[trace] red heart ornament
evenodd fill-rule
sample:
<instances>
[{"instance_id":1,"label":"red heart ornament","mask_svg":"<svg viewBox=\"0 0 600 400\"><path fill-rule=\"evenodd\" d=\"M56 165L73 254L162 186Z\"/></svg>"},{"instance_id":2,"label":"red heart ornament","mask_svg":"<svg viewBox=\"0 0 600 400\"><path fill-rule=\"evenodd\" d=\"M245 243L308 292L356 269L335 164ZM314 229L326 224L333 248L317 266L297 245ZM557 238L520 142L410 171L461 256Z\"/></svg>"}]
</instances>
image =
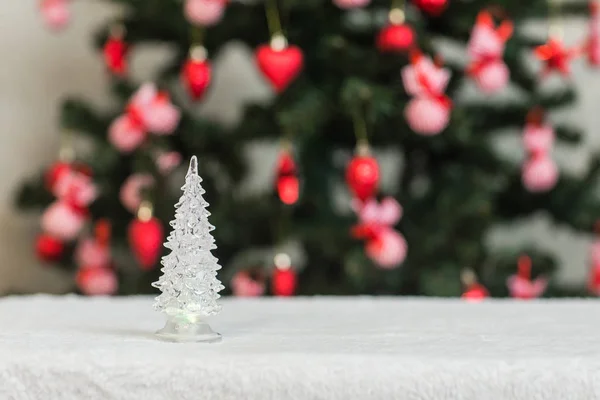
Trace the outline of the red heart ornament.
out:
<instances>
[{"instance_id":1,"label":"red heart ornament","mask_svg":"<svg viewBox=\"0 0 600 400\"><path fill-rule=\"evenodd\" d=\"M411 27L405 24L390 24L382 29L377 38L377 46L380 51L385 52L403 52L409 50L413 45L415 38L415 34Z\"/></svg>"},{"instance_id":2,"label":"red heart ornament","mask_svg":"<svg viewBox=\"0 0 600 400\"><path fill-rule=\"evenodd\" d=\"M277 92L279 93L285 90L288 86L299 74L303 67L304 55L298 46L289 46L282 49L275 49L269 45L262 45L256 51L255 55L257 64L262 73L266 77Z\"/></svg>"},{"instance_id":3,"label":"red heart ornament","mask_svg":"<svg viewBox=\"0 0 600 400\"><path fill-rule=\"evenodd\" d=\"M211 77L212 73L211 66L207 60L201 60L190 58L183 67L182 78L183 83L193 100L198 100L202 98L211 82Z\"/></svg>"},{"instance_id":4,"label":"red heart ornament","mask_svg":"<svg viewBox=\"0 0 600 400\"><path fill-rule=\"evenodd\" d=\"M147 270L152 269L157 262L161 252L161 246L164 239L163 226L157 218L152 218L147 221L136 219L130 224L128 231L129 242L135 257L142 269Z\"/></svg>"}]
</instances>

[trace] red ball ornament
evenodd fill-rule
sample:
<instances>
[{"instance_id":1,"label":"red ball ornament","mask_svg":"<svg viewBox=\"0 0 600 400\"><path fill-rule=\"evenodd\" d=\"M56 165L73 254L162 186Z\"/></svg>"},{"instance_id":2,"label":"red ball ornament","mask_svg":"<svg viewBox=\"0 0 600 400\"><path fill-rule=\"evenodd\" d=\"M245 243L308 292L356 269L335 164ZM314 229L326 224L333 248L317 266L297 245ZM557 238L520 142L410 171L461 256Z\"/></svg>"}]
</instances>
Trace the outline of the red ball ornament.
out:
<instances>
[{"instance_id":1,"label":"red ball ornament","mask_svg":"<svg viewBox=\"0 0 600 400\"><path fill-rule=\"evenodd\" d=\"M382 52L406 52L413 46L415 39L415 35L413 29L409 26L405 24L389 24L381 30L377 38L377 47Z\"/></svg>"},{"instance_id":2,"label":"red ball ornament","mask_svg":"<svg viewBox=\"0 0 600 400\"><path fill-rule=\"evenodd\" d=\"M477 302L489 297L489 293L487 289L482 285L478 283L474 283L467 288L461 297L468 301Z\"/></svg>"},{"instance_id":3,"label":"red ball ornament","mask_svg":"<svg viewBox=\"0 0 600 400\"><path fill-rule=\"evenodd\" d=\"M413 3L420 9L431 16L438 16L444 11L448 4L449 0L413 0Z\"/></svg>"},{"instance_id":4,"label":"red ball ornament","mask_svg":"<svg viewBox=\"0 0 600 400\"><path fill-rule=\"evenodd\" d=\"M118 281L115 273L111 268L97 267L83 267L78 270L76 277L76 284L83 294L90 296L112 295L118 290Z\"/></svg>"},{"instance_id":5,"label":"red ball ornament","mask_svg":"<svg viewBox=\"0 0 600 400\"><path fill-rule=\"evenodd\" d=\"M289 85L299 74L303 67L303 52L296 46L288 46L286 39L282 36L275 36L269 45L262 45L256 51L255 56L257 64L260 70L278 93L284 91Z\"/></svg>"},{"instance_id":6,"label":"red ball ornament","mask_svg":"<svg viewBox=\"0 0 600 400\"><path fill-rule=\"evenodd\" d=\"M138 218L131 222L128 229L128 239L134 255L141 268L145 270L151 270L156 264L161 252L161 247L164 240L164 232L162 224L157 218L152 217L148 219Z\"/></svg>"},{"instance_id":7,"label":"red ball ornament","mask_svg":"<svg viewBox=\"0 0 600 400\"><path fill-rule=\"evenodd\" d=\"M284 204L291 205L297 202L299 197L299 180L297 176L297 172L296 165L290 152L284 149L281 154L278 161L277 171L276 186L279 197Z\"/></svg>"},{"instance_id":8,"label":"red ball ornament","mask_svg":"<svg viewBox=\"0 0 600 400\"><path fill-rule=\"evenodd\" d=\"M181 79L189 94L194 101L200 100L204 95L211 82L212 71L210 63L206 60L206 50L202 47L196 47L190 51L190 57L183 67Z\"/></svg>"},{"instance_id":9,"label":"red ball ornament","mask_svg":"<svg viewBox=\"0 0 600 400\"><path fill-rule=\"evenodd\" d=\"M128 46L123 39L123 28L115 28L105 44L103 50L104 61L109 71L116 76L124 76L127 72L128 68L128 64L126 56L128 51Z\"/></svg>"},{"instance_id":10,"label":"red ball ornament","mask_svg":"<svg viewBox=\"0 0 600 400\"><path fill-rule=\"evenodd\" d=\"M276 267L273 273L272 280L272 292L275 296L286 297L292 296L295 294L297 286L297 276L291 265L290 257L286 254L281 253L275 256L275 265Z\"/></svg>"},{"instance_id":11,"label":"red ball ornament","mask_svg":"<svg viewBox=\"0 0 600 400\"><path fill-rule=\"evenodd\" d=\"M54 262L60 260L63 254L64 250L64 246L63 242L49 235L45 234L41 234L36 241L36 254L39 259L45 262Z\"/></svg>"},{"instance_id":12,"label":"red ball ornament","mask_svg":"<svg viewBox=\"0 0 600 400\"><path fill-rule=\"evenodd\" d=\"M346 175L346 180L349 187L352 192L359 200L364 201L375 194L378 187L380 176L379 166L377 160L369 155L367 150L359 151L359 153L364 153L364 155L359 154L354 157L347 166Z\"/></svg>"}]
</instances>

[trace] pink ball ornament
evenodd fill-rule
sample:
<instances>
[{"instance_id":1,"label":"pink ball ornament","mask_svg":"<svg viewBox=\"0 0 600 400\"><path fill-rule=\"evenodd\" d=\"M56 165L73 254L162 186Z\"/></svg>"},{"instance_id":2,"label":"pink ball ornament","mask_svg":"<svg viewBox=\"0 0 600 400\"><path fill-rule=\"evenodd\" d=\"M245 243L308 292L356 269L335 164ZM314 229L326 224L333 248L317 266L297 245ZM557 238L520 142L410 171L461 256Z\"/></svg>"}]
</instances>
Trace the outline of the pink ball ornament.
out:
<instances>
[{"instance_id":1,"label":"pink ball ornament","mask_svg":"<svg viewBox=\"0 0 600 400\"><path fill-rule=\"evenodd\" d=\"M232 291L235 296L242 297L256 297L260 296L264 294L266 289L265 284L263 281L253 279L248 272L244 271L240 271L235 274L231 281L231 285Z\"/></svg>"},{"instance_id":2,"label":"pink ball ornament","mask_svg":"<svg viewBox=\"0 0 600 400\"><path fill-rule=\"evenodd\" d=\"M384 228L376 234L374 238L370 239L366 244L365 248L367 256L373 260L377 265L384 269L392 269L398 267L405 260L407 253L407 243L403 236L398 232L390 228Z\"/></svg>"},{"instance_id":3,"label":"pink ball ornament","mask_svg":"<svg viewBox=\"0 0 600 400\"><path fill-rule=\"evenodd\" d=\"M348 9L365 7L371 3L371 0L333 0L333 3L337 6L342 9Z\"/></svg>"},{"instance_id":4,"label":"pink ball ornament","mask_svg":"<svg viewBox=\"0 0 600 400\"><path fill-rule=\"evenodd\" d=\"M115 272L111 269L107 268L83 267L78 270L76 280L77 285L83 294L90 296L94 296L111 295L117 292L118 286L118 281Z\"/></svg>"},{"instance_id":5,"label":"pink ball ornament","mask_svg":"<svg viewBox=\"0 0 600 400\"><path fill-rule=\"evenodd\" d=\"M146 133L143 126L129 115L126 114L119 117L110 125L109 129L108 138L112 145L120 151L124 153L128 153L138 148L142 144L146 137Z\"/></svg>"},{"instance_id":6,"label":"pink ball ornament","mask_svg":"<svg viewBox=\"0 0 600 400\"><path fill-rule=\"evenodd\" d=\"M533 157L524 164L522 172L522 180L523 184L528 191L536 193L551 190L556 184L558 180L559 174L558 168L555 162L551 158L546 155L540 155L542 156Z\"/></svg>"},{"instance_id":7,"label":"pink ball ornament","mask_svg":"<svg viewBox=\"0 0 600 400\"><path fill-rule=\"evenodd\" d=\"M405 109L405 117L410 128L417 133L428 136L436 135L443 131L448 126L450 118L450 107L439 100L429 97L417 97L410 101Z\"/></svg>"},{"instance_id":8,"label":"pink ball ornament","mask_svg":"<svg viewBox=\"0 0 600 400\"><path fill-rule=\"evenodd\" d=\"M485 65L478 71L475 77L477 84L481 91L487 94L491 94L499 91L505 88L509 81L510 72L505 63L501 61L497 61Z\"/></svg>"},{"instance_id":9,"label":"pink ball ornament","mask_svg":"<svg viewBox=\"0 0 600 400\"><path fill-rule=\"evenodd\" d=\"M547 153L551 150L555 139L555 132L551 125L542 125L529 123L525 126L523 134L523 140L525 149L529 152L534 154Z\"/></svg>"},{"instance_id":10,"label":"pink ball ornament","mask_svg":"<svg viewBox=\"0 0 600 400\"><path fill-rule=\"evenodd\" d=\"M155 181L151 174L133 174L126 179L120 190L119 196L120 200L124 207L132 213L136 213L142 201L141 193L143 189L154 185Z\"/></svg>"},{"instance_id":11,"label":"pink ball ornament","mask_svg":"<svg viewBox=\"0 0 600 400\"><path fill-rule=\"evenodd\" d=\"M109 267L111 260L110 250L109 247L100 243L94 239L88 238L80 241L75 251L75 259L77 264L81 267Z\"/></svg>"},{"instance_id":12,"label":"pink ball ornament","mask_svg":"<svg viewBox=\"0 0 600 400\"><path fill-rule=\"evenodd\" d=\"M156 156L156 162L158 169L162 175L168 175L174 170L181 164L182 158L181 154L175 151L171 151L169 152L165 152L161 153Z\"/></svg>"},{"instance_id":13,"label":"pink ball ornament","mask_svg":"<svg viewBox=\"0 0 600 400\"><path fill-rule=\"evenodd\" d=\"M159 93L148 106L141 111L141 117L147 129L154 134L163 135L168 135L173 134L179 123L180 119L180 112L178 108L171 103L169 96L165 93Z\"/></svg>"},{"instance_id":14,"label":"pink ball ornament","mask_svg":"<svg viewBox=\"0 0 600 400\"><path fill-rule=\"evenodd\" d=\"M591 248L591 252L590 256L592 264L597 267L600 268L600 240L595 240L592 244Z\"/></svg>"},{"instance_id":15,"label":"pink ball ornament","mask_svg":"<svg viewBox=\"0 0 600 400\"><path fill-rule=\"evenodd\" d=\"M48 207L42 216L41 220L41 224L43 231L58 239L69 241L75 239L83 227L85 222L85 215L80 211L75 209L67 203L63 201L56 201Z\"/></svg>"},{"instance_id":16,"label":"pink ball ornament","mask_svg":"<svg viewBox=\"0 0 600 400\"><path fill-rule=\"evenodd\" d=\"M222 19L226 6L226 0L185 0L184 11L186 17L189 22L196 25L209 26L215 25L217 23Z\"/></svg>"},{"instance_id":17,"label":"pink ball ornament","mask_svg":"<svg viewBox=\"0 0 600 400\"><path fill-rule=\"evenodd\" d=\"M68 0L42 0L40 4L40 11L45 24L50 29L57 31L66 27L70 20L70 12L68 4Z\"/></svg>"}]
</instances>

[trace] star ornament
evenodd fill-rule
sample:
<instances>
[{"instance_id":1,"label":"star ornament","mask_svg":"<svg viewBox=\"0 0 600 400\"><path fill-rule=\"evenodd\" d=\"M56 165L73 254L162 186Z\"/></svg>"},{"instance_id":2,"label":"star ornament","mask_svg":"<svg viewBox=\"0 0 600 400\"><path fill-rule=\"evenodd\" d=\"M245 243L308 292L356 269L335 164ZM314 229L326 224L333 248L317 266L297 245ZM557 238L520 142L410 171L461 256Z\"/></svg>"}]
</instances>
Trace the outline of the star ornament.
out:
<instances>
[{"instance_id":1,"label":"star ornament","mask_svg":"<svg viewBox=\"0 0 600 400\"><path fill-rule=\"evenodd\" d=\"M570 62L577 54L577 50L573 48L568 48L564 46L562 40L554 38L550 38L546 44L537 47L534 51L535 56L541 61L545 63L542 73L543 78L555 70L565 76L569 76L570 72Z\"/></svg>"}]
</instances>

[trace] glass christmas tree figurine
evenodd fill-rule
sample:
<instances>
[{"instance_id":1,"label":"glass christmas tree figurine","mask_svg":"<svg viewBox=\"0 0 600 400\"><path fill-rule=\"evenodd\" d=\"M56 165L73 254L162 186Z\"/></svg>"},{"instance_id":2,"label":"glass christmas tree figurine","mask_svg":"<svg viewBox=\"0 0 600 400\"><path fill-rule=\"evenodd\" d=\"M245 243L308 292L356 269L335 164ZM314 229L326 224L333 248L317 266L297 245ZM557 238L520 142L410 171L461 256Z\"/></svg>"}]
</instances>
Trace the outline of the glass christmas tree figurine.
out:
<instances>
[{"instance_id":1,"label":"glass christmas tree figurine","mask_svg":"<svg viewBox=\"0 0 600 400\"><path fill-rule=\"evenodd\" d=\"M201 185L202 180L198 173L197 157L193 156L182 188L183 194L176 206L175 219L170 223L173 229L164 246L172 251L162 259L162 276L152 285L162 292L157 298L153 308L166 314L168 319L165 327L158 331L157 335L166 340L192 342L218 342L222 336L212 330L208 324L204 321L204 317L216 314L221 310L217 301L220 296L218 292L225 288L217 278L217 272L220 268L217 258L211 254L211 250L216 248L213 236L209 233L215 228L208 221L209 213L206 209L208 203L201 197L205 192Z\"/></svg>"}]
</instances>

